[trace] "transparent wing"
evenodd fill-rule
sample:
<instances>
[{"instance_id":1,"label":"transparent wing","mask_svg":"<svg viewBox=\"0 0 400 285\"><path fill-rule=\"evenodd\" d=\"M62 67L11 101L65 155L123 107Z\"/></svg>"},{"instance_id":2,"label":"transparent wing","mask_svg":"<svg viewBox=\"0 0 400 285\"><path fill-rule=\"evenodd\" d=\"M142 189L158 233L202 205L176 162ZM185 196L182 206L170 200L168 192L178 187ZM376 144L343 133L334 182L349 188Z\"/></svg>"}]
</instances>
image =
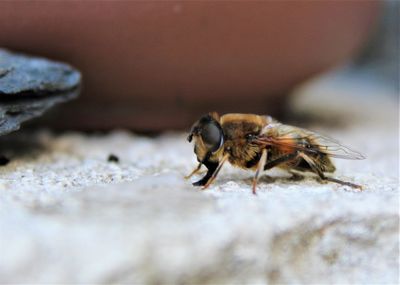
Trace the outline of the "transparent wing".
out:
<instances>
[{"instance_id":1,"label":"transparent wing","mask_svg":"<svg viewBox=\"0 0 400 285\"><path fill-rule=\"evenodd\" d=\"M279 128L275 132L268 131L258 136L255 142L259 144L268 145L286 148L291 148L311 154L325 154L329 156L338 158L360 160L366 158L362 154L342 144L338 141L332 138L307 130L280 124L272 127L273 128Z\"/></svg>"}]
</instances>

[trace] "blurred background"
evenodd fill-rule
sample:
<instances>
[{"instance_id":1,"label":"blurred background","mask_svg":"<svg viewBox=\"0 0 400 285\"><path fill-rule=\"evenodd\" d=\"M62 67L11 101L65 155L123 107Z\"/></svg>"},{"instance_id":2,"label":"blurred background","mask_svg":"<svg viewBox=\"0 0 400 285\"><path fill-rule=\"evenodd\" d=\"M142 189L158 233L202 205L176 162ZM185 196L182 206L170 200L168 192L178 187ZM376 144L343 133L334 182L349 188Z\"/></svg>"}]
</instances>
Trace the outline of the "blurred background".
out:
<instances>
[{"instance_id":1,"label":"blurred background","mask_svg":"<svg viewBox=\"0 0 400 285\"><path fill-rule=\"evenodd\" d=\"M1 1L0 6L0 45L12 50L68 62L83 72L83 91L80 98L54 110L38 122L58 128L89 130L105 130L113 128L127 128L137 131L151 132L167 129L187 129L200 115L209 111L267 113L282 118L288 111L288 100L293 89L305 81L321 73L343 66L380 81L398 90L399 14L399 1L253 1L220 2L214 1Z\"/></svg>"}]
</instances>

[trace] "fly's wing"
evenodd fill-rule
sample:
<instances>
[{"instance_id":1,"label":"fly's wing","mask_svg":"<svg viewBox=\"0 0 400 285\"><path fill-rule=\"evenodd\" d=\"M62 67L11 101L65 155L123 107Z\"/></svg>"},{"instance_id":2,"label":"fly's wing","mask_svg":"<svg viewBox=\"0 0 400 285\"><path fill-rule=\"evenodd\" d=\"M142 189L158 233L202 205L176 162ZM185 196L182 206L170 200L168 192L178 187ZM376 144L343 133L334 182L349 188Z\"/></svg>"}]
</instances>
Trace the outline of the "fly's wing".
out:
<instances>
[{"instance_id":1,"label":"fly's wing","mask_svg":"<svg viewBox=\"0 0 400 285\"><path fill-rule=\"evenodd\" d=\"M255 142L262 145L269 145L284 148L288 148L301 151L307 154L324 154L329 156L338 158L360 160L365 158L362 154L343 145L335 139L307 130L282 124L270 124L255 140Z\"/></svg>"}]
</instances>

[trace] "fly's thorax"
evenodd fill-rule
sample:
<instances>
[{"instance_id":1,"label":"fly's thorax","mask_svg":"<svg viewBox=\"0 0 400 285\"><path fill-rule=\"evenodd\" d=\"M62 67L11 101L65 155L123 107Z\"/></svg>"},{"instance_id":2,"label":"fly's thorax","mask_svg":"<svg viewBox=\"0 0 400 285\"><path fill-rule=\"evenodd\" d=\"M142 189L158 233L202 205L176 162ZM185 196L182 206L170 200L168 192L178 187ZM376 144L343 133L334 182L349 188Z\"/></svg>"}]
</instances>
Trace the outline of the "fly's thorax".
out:
<instances>
[{"instance_id":1,"label":"fly's thorax","mask_svg":"<svg viewBox=\"0 0 400 285\"><path fill-rule=\"evenodd\" d=\"M221 126L223 130L225 139L224 146L224 152L229 154L229 162L234 165L243 168L250 168L259 161L257 159L260 155L261 151L260 147L253 143L252 140L254 137L258 136L265 125L267 117L250 114L228 114L221 117Z\"/></svg>"},{"instance_id":2,"label":"fly's thorax","mask_svg":"<svg viewBox=\"0 0 400 285\"><path fill-rule=\"evenodd\" d=\"M239 167L249 169L247 168L252 168L258 163L262 150L258 145L250 143L246 138L239 138L234 139L228 139L225 141L223 153L228 155L228 159L231 164Z\"/></svg>"},{"instance_id":3,"label":"fly's thorax","mask_svg":"<svg viewBox=\"0 0 400 285\"><path fill-rule=\"evenodd\" d=\"M255 136L259 135L264 126L264 125L259 122L250 120L224 120L221 124L222 129L224 134L225 140L228 140L239 143L247 143L251 135Z\"/></svg>"}]
</instances>

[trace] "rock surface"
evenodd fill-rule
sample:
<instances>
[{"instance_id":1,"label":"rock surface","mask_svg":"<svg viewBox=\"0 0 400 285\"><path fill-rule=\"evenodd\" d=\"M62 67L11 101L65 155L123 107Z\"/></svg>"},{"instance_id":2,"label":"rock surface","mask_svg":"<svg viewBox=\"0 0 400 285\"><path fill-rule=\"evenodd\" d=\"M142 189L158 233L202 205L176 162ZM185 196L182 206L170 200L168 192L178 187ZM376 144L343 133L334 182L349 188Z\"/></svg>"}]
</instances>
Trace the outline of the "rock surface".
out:
<instances>
[{"instance_id":1,"label":"rock surface","mask_svg":"<svg viewBox=\"0 0 400 285\"><path fill-rule=\"evenodd\" d=\"M215 184L206 192L194 188L181 178L196 165L192 148L185 140L185 134L166 134L157 138L147 138L120 131L104 135L88 135L77 133L55 135L45 132L28 135L31 151L25 151L28 139L23 132L5 137L0 141L2 150L11 154L12 161L0 171L0 283L97 283L196 284L258 284L283 283L398 284L399 269L398 132L396 107L392 98L385 98L382 91L365 86L359 90L339 82L340 90L335 83L316 84L299 92L314 96L304 98L297 103L297 108L318 118L309 127L327 133L359 150L369 158L365 161L336 160L336 177L365 185L365 190L361 192L335 184L321 184L312 177L299 181L293 181L280 172L270 171L261 180L257 197L250 194L251 174L228 166L222 170ZM120 158L118 162L108 162L110 153ZM335 125L328 125L323 122L331 122L336 117ZM361 97L348 96L359 92ZM380 97L367 97L378 93Z\"/></svg>"},{"instance_id":2,"label":"rock surface","mask_svg":"<svg viewBox=\"0 0 400 285\"><path fill-rule=\"evenodd\" d=\"M29 119L39 116L48 109L57 104L72 99L78 95L81 81L81 76L79 72L70 66L66 64L50 61L46 59L26 56L12 53L0 48L0 134L4 134L14 130L18 129L21 123Z\"/></svg>"}]
</instances>

